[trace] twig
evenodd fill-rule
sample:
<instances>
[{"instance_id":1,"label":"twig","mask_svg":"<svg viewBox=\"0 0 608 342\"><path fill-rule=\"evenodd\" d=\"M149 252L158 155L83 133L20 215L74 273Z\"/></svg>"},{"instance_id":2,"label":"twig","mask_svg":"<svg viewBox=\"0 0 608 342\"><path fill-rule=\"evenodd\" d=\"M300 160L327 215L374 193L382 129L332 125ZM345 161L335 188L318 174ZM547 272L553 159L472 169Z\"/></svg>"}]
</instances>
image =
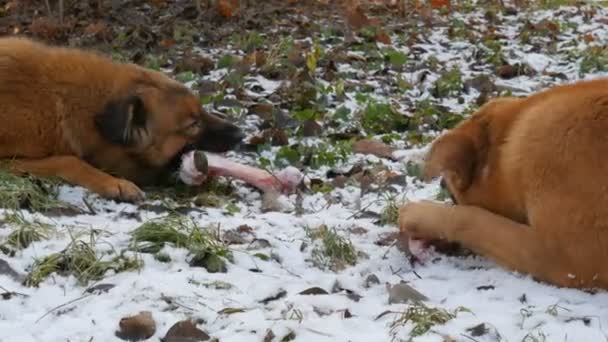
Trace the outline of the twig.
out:
<instances>
[{"instance_id":1,"label":"twig","mask_svg":"<svg viewBox=\"0 0 608 342\"><path fill-rule=\"evenodd\" d=\"M87 199L87 196L84 196L82 199L83 202L89 211L90 214L92 215L96 215L97 213L93 207L89 202Z\"/></svg>"},{"instance_id":2,"label":"twig","mask_svg":"<svg viewBox=\"0 0 608 342\"><path fill-rule=\"evenodd\" d=\"M47 9L48 15L50 17L52 17L53 16L50 3L49 0L45 0L45 4Z\"/></svg>"},{"instance_id":3,"label":"twig","mask_svg":"<svg viewBox=\"0 0 608 342\"><path fill-rule=\"evenodd\" d=\"M28 297L30 296L26 294L13 291L9 291L9 290L0 285L0 289L4 291L4 293L6 293L10 295L16 295L24 297Z\"/></svg>"},{"instance_id":4,"label":"twig","mask_svg":"<svg viewBox=\"0 0 608 342\"><path fill-rule=\"evenodd\" d=\"M55 307L50 310L43 315L34 322L37 323L45 317L57 310L68 305L73 304L73 303L85 298L92 296L91 294L88 294L81 296L70 301Z\"/></svg>"},{"instance_id":5,"label":"twig","mask_svg":"<svg viewBox=\"0 0 608 342\"><path fill-rule=\"evenodd\" d=\"M63 0L59 0L59 17L60 25L63 25L64 20L64 2Z\"/></svg>"},{"instance_id":6,"label":"twig","mask_svg":"<svg viewBox=\"0 0 608 342\"><path fill-rule=\"evenodd\" d=\"M480 342L476 339L475 339L472 337L468 335L461 333L460 335L470 340L476 342Z\"/></svg>"}]
</instances>

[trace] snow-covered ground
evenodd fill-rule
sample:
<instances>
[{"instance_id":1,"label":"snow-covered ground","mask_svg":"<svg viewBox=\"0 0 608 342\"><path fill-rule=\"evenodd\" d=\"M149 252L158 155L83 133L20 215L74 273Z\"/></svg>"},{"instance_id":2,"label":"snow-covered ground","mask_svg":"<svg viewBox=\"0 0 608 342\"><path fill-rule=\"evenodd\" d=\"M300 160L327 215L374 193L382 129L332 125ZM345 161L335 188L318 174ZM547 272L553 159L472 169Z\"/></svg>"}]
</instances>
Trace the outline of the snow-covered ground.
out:
<instances>
[{"instance_id":1,"label":"snow-covered ground","mask_svg":"<svg viewBox=\"0 0 608 342\"><path fill-rule=\"evenodd\" d=\"M362 192L357 183L326 192L304 193L299 212L263 212L260 192L238 183L229 203L222 203L218 208L202 207L187 214L200 226L219 230L220 235L237 234L241 239L228 244L235 259L227 264L227 273L210 273L199 267L189 267L186 249L167 246L163 250L172 260L163 263L150 254L138 253L144 265L140 270L107 274L99 283L116 285L106 292L85 292L93 283L82 285L72 276L51 275L37 287L27 287L7 274L0 274L0 342L61 341L114 341L120 318L150 310L156 323L156 333L149 340L158 341L174 323L189 318L202 320L198 328L223 341L408 341L415 323L393 324L412 303L389 303L388 286L405 282L428 298L424 305L452 312L461 308L453 319L434 325L423 335L410 339L416 341L608 341L608 294L556 288L508 271L480 257L449 257L440 255L424 265L410 265L407 256L390 242L381 243L397 227L380 223L379 217L390 201L434 199L439 191L438 183L422 184L408 173L407 161L418 162L425 148L395 142L403 159L394 161L352 153L339 169L347 170L358 161L369 167L376 163L406 177L406 181L379 190ZM570 53L584 51L588 45L604 45L608 36L605 24L608 12L601 7L590 13L572 7L502 17L493 26L501 37L502 52L509 64L524 63L537 72L533 75L493 80L497 87L519 96L552 84L603 75L600 69L580 75L582 56ZM94 235L98 255L111 255L131 247L131 232L143 223L168 213L154 213L130 204L119 204L90 197L87 202L96 214L56 217L25 213L27 220L37 219L53 226L50 235L11 256L0 255L17 273L26 274L36 260L62 250L74 239L88 240ZM393 47L407 54L411 64L435 58L447 68L458 67L464 80L492 72L487 64L477 65L475 56L481 48L480 43L447 37L449 19L411 46L402 45L398 36L393 36ZM378 100L390 100L407 113L407 101L425 99L440 73L424 67L385 74L368 73L358 82L371 84ZM311 240L310 231L326 224L351 241L358 254L356 264L335 271L318 267L312 260L317 241ZM526 17L535 23L551 17L560 23L558 38L549 38L550 32L536 35L529 44L520 42ZM259 75L244 82L251 98L272 96L282 86ZM451 96L437 101L457 112L463 110L480 95L474 88L459 101ZM84 208L85 190L63 186L59 198ZM412 88L399 93L373 82L398 76L414 84ZM488 26L482 10L457 15L482 32ZM343 101L330 96L335 107L359 108L354 92L347 92ZM313 178L325 179L329 167L304 170L308 181ZM256 154L230 153L230 158L255 165ZM337 71L350 74L362 72L348 63L338 64ZM258 118L253 115L242 121L254 135ZM0 230L0 244L15 228L6 223ZM315 287L323 288L328 294L304 295L299 292ZM261 155L272 160L279 148L273 147ZM220 79L226 72L213 72L207 79ZM296 194L288 198L295 206Z\"/></svg>"}]
</instances>

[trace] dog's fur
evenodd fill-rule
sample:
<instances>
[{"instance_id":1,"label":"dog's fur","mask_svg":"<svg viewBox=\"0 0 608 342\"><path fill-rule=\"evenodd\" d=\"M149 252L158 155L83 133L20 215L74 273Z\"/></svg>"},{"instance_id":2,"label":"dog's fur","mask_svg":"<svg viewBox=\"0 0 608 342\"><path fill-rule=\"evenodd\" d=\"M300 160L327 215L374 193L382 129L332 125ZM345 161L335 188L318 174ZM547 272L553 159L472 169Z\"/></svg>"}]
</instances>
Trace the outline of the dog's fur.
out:
<instances>
[{"instance_id":1,"label":"dog's fur","mask_svg":"<svg viewBox=\"0 0 608 342\"><path fill-rule=\"evenodd\" d=\"M430 239L444 239L458 243L511 269L531 275L536 279L560 286L578 288L608 288L608 162L603 157L608 151L608 79L602 79L558 86L523 98L499 98L488 103L470 118L437 139L433 144L425 162L425 176L429 179L442 176L457 205L451 205L429 202L409 203L400 209L400 229L413 238Z\"/></svg>"},{"instance_id":2,"label":"dog's fur","mask_svg":"<svg viewBox=\"0 0 608 342\"><path fill-rule=\"evenodd\" d=\"M0 44L0 156L13 172L45 176L55 176L71 183L85 187L105 197L131 201L141 199L143 194L138 186L155 184L169 177L170 167L186 148L197 148L219 152L231 149L243 139L240 129L224 119L201 110L198 98L183 85L160 73L130 64L114 63L107 57L81 50L48 46L25 38L1 38Z\"/></svg>"}]
</instances>

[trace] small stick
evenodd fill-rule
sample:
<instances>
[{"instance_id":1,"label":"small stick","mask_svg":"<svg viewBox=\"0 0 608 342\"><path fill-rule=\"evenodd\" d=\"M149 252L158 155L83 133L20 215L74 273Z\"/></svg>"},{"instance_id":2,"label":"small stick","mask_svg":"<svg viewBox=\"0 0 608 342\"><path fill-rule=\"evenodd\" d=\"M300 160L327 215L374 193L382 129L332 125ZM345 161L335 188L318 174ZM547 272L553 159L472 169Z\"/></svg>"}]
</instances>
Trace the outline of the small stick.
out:
<instances>
[{"instance_id":1,"label":"small stick","mask_svg":"<svg viewBox=\"0 0 608 342\"><path fill-rule=\"evenodd\" d=\"M70 301L55 307L50 310L43 315L34 322L37 323L45 317L52 313L53 312L61 308L71 304L80 300L91 296L91 294L88 294L81 296Z\"/></svg>"}]
</instances>

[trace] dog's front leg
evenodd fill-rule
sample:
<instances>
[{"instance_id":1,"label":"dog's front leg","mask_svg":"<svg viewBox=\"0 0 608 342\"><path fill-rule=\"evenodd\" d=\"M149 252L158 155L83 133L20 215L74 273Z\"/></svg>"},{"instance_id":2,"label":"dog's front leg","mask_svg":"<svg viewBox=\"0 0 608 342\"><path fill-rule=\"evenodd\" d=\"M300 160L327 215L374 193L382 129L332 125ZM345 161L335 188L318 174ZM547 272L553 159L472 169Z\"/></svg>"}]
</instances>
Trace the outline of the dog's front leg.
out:
<instances>
[{"instance_id":1,"label":"dog's front leg","mask_svg":"<svg viewBox=\"0 0 608 342\"><path fill-rule=\"evenodd\" d=\"M556 235L554 240L548 241L537 228L522 224L478 207L462 205L448 205L424 201L405 204L400 210L399 223L401 231L410 237L421 239L445 239L451 242L457 242L469 249L488 258L509 269L532 275L535 279L549 282L560 286L575 287L589 287L595 282L593 274L580 274L581 266L585 259L581 256L573 258ZM592 247L591 243L587 245L588 249Z\"/></svg>"},{"instance_id":2,"label":"dog's front leg","mask_svg":"<svg viewBox=\"0 0 608 342\"><path fill-rule=\"evenodd\" d=\"M10 171L17 174L29 174L42 177L58 177L69 183L84 187L106 198L114 199L123 201L136 202L144 199L144 193L134 184L128 180L117 178L92 166L86 162L74 156L54 156L40 159L18 159L6 160Z\"/></svg>"}]
</instances>

